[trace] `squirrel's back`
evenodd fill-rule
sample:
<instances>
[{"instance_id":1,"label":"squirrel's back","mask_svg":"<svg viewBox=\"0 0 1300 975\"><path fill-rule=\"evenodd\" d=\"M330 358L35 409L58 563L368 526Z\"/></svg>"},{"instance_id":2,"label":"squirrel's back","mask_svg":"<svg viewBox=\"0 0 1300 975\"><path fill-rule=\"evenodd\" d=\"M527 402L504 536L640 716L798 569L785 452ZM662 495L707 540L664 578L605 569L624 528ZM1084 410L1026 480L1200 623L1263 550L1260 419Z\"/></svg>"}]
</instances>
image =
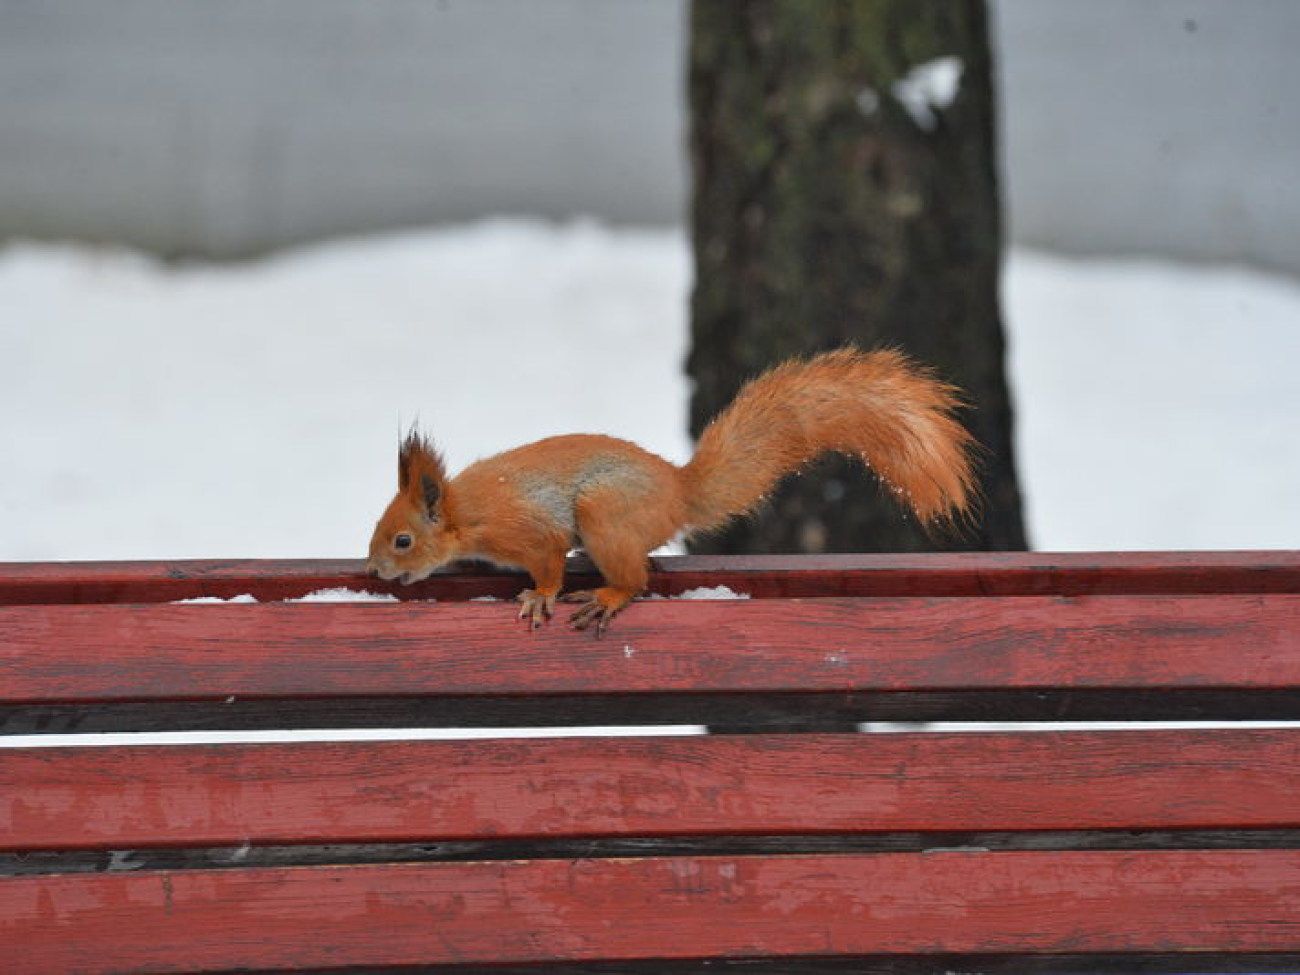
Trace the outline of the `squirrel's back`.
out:
<instances>
[{"instance_id":1,"label":"squirrel's back","mask_svg":"<svg viewBox=\"0 0 1300 975\"><path fill-rule=\"evenodd\" d=\"M502 452L470 465L453 480L452 491L461 502L461 519L501 524L503 518L517 529L521 520L552 524L572 538L574 544L582 544L583 522L590 519L594 509L607 510L614 508L635 510L642 519L648 511L659 513L654 522L662 524L656 546L670 539L680 529L685 517L685 505L679 471L671 463L631 442L599 434L572 434L551 437Z\"/></svg>"}]
</instances>

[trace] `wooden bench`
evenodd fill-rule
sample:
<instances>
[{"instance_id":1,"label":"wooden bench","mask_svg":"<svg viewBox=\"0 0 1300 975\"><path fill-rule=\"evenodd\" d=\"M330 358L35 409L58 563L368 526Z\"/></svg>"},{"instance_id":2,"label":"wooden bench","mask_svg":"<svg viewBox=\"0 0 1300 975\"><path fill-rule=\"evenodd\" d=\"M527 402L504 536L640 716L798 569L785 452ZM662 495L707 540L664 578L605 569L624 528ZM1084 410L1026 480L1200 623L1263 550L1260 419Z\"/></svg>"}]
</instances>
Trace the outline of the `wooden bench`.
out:
<instances>
[{"instance_id":1,"label":"wooden bench","mask_svg":"<svg viewBox=\"0 0 1300 975\"><path fill-rule=\"evenodd\" d=\"M661 595L721 584L754 597L742 602L650 600L634 605L601 640L559 624L529 634L506 605L469 599L513 596L521 580L506 574L442 574L388 603L287 603L280 600L338 586L379 591L353 561L0 565L0 783L0 969L7 973L324 970L655 972L1294 972L1300 970L1300 729L1258 724L1300 719L1300 553L1158 555L986 555L662 560L651 585ZM361 730L337 740L232 740L257 729L369 729L684 724L742 728L750 733L370 741ZM143 743L122 735L92 744L50 744L52 733L227 731L225 742ZM836 731L858 722L976 722L861 735ZM1119 721L1136 727L1027 730L1022 722ZM173 600L247 593L260 603L174 604ZM1142 727L1193 718L1216 727Z\"/></svg>"}]
</instances>

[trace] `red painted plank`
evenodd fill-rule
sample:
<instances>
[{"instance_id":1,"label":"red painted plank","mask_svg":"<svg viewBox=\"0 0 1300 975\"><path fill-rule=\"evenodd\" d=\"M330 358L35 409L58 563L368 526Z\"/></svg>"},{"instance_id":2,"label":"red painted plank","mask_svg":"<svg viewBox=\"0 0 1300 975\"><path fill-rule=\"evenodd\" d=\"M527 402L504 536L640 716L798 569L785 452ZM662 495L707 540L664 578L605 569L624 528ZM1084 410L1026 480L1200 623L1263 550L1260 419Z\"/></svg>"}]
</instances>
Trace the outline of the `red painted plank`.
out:
<instances>
[{"instance_id":1,"label":"red painted plank","mask_svg":"<svg viewBox=\"0 0 1300 975\"><path fill-rule=\"evenodd\" d=\"M1259 552L846 554L811 556L700 556L655 558L650 589L672 595L697 586L727 585L756 597L1042 595L1300 592L1300 552L1264 551ZM394 593L411 598L465 599L478 595L513 597L525 580L519 575L472 568L442 573L414 587L398 587L366 578L360 560L179 560L146 562L0 563L0 605L43 603L151 602L206 596L229 597L250 592L263 601L296 597L315 589L344 587ZM587 564L575 559L570 572L581 572Z\"/></svg>"},{"instance_id":2,"label":"red painted plank","mask_svg":"<svg viewBox=\"0 0 1300 975\"><path fill-rule=\"evenodd\" d=\"M961 853L486 862L372 867L251 869L0 878L0 942L21 948L6 959L10 973L200 971L251 968L662 958L921 953L1263 951L1295 950L1300 943L1300 851Z\"/></svg>"},{"instance_id":3,"label":"red painted plank","mask_svg":"<svg viewBox=\"0 0 1300 975\"><path fill-rule=\"evenodd\" d=\"M0 608L0 703L76 701L437 694L451 695L652 692L744 692L1034 688L1271 688L1300 686L1300 595L1052 598L754 600L746 602L645 602L626 611L605 640L574 632L558 621L531 634L513 619L513 607L490 604L36 606Z\"/></svg>"},{"instance_id":4,"label":"red painted plank","mask_svg":"<svg viewBox=\"0 0 1300 975\"><path fill-rule=\"evenodd\" d=\"M0 849L34 849L444 840L449 839L956 830L1251 828L1300 827L1300 729L1019 734L796 735L792 736L319 743L0 750Z\"/></svg>"}]
</instances>

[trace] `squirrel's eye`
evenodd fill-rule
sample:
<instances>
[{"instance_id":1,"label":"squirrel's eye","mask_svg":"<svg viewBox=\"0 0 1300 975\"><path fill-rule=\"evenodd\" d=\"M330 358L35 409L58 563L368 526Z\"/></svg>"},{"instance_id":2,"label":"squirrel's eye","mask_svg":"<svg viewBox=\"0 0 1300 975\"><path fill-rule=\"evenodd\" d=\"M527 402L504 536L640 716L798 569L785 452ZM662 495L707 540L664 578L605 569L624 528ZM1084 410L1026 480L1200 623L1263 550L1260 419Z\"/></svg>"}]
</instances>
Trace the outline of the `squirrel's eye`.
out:
<instances>
[{"instance_id":1,"label":"squirrel's eye","mask_svg":"<svg viewBox=\"0 0 1300 975\"><path fill-rule=\"evenodd\" d=\"M410 548L413 543L413 539L410 533L400 533L395 536L393 541L394 547L398 550L405 550Z\"/></svg>"}]
</instances>

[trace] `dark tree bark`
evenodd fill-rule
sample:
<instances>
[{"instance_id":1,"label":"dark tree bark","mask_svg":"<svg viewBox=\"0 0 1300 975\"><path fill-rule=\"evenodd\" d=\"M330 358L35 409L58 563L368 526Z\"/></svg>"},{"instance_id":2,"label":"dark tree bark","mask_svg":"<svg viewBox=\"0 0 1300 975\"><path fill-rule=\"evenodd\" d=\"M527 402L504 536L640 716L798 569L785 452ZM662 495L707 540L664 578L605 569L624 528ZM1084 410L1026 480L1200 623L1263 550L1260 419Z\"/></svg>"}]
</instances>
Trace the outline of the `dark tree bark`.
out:
<instances>
[{"instance_id":1,"label":"dark tree bark","mask_svg":"<svg viewBox=\"0 0 1300 975\"><path fill-rule=\"evenodd\" d=\"M984 0L693 0L690 68L696 281L693 299L693 348L688 368L697 385L690 410L693 434L730 401L743 381L784 358L852 343L866 349L884 344L901 347L965 390L973 405L962 417L984 447L981 514L969 530L933 538L855 463L839 457L820 462L787 483L759 513L693 545L697 552L928 550L932 548L1017 549L1026 547L1013 456L998 295L1000 243L990 54Z\"/></svg>"}]
</instances>

